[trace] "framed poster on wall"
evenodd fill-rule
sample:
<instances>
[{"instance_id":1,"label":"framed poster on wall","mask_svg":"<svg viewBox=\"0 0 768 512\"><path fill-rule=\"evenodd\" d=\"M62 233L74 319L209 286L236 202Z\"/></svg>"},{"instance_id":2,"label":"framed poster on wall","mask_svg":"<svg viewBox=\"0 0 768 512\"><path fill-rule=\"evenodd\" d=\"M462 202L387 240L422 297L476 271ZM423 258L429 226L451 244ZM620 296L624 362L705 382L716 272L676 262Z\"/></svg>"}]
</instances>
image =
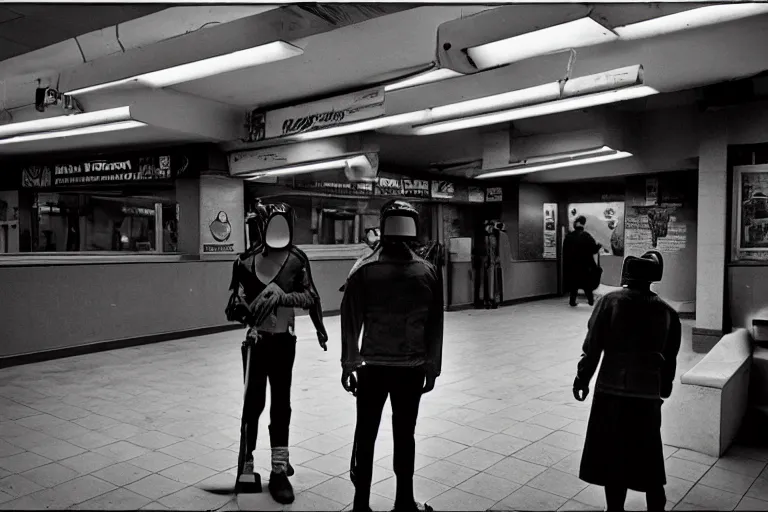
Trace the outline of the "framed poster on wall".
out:
<instances>
[{"instance_id":1,"label":"framed poster on wall","mask_svg":"<svg viewBox=\"0 0 768 512\"><path fill-rule=\"evenodd\" d=\"M593 236L598 243L602 244L602 255L624 256L624 242L625 202L600 202L598 203L573 203L568 205L568 230L572 232L575 219L580 216L584 216L587 220L585 230Z\"/></svg>"},{"instance_id":2,"label":"framed poster on wall","mask_svg":"<svg viewBox=\"0 0 768 512\"><path fill-rule=\"evenodd\" d=\"M768 260L768 164L734 167L734 198L732 253L734 260Z\"/></svg>"}]
</instances>

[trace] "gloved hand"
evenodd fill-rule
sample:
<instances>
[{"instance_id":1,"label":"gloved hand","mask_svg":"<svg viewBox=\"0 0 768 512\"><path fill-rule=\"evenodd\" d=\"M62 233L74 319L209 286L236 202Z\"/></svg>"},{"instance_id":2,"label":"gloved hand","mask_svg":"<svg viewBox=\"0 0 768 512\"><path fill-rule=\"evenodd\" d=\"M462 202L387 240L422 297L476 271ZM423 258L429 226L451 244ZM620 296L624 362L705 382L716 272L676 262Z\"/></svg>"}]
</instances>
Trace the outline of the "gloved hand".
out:
<instances>
[{"instance_id":1,"label":"gloved hand","mask_svg":"<svg viewBox=\"0 0 768 512\"><path fill-rule=\"evenodd\" d=\"M341 380L342 385L346 391L350 393L354 396L357 396L357 381L354 370L343 369L342 373Z\"/></svg>"},{"instance_id":2,"label":"gloved hand","mask_svg":"<svg viewBox=\"0 0 768 512\"><path fill-rule=\"evenodd\" d=\"M580 402L585 401L589 393L589 389L588 385L582 383L578 377L574 380L573 389L573 395L576 400Z\"/></svg>"},{"instance_id":3,"label":"gloved hand","mask_svg":"<svg viewBox=\"0 0 768 512\"><path fill-rule=\"evenodd\" d=\"M434 389L436 382L437 376L432 372L427 371L426 375L425 382L424 388L423 386L422 394L428 393Z\"/></svg>"},{"instance_id":4,"label":"gloved hand","mask_svg":"<svg viewBox=\"0 0 768 512\"><path fill-rule=\"evenodd\" d=\"M321 347L324 351L327 351L327 346L328 336L326 332L317 331L317 336L319 343Z\"/></svg>"},{"instance_id":5,"label":"gloved hand","mask_svg":"<svg viewBox=\"0 0 768 512\"><path fill-rule=\"evenodd\" d=\"M250 307L253 316L254 326L260 326L270 315L274 313L283 300L285 293L276 283L270 283L259 295L253 302Z\"/></svg>"}]
</instances>

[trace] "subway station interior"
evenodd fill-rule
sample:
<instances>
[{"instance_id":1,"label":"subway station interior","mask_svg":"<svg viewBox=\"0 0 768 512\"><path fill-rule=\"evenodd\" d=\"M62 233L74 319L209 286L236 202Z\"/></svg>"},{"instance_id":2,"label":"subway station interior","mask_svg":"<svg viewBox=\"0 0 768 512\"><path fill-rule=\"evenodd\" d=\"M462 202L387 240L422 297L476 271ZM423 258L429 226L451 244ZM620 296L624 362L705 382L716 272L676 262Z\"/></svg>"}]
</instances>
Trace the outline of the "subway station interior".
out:
<instances>
[{"instance_id":1,"label":"subway station interior","mask_svg":"<svg viewBox=\"0 0 768 512\"><path fill-rule=\"evenodd\" d=\"M622 262L652 250L664 255L664 278L651 289L680 315L683 333L672 394L662 407L667 510L768 510L768 130L768 4L750 2L433 4L383 3L304 4L0 4L0 403L0 510L353 510L354 485L348 477L355 436L355 401L339 384L343 285L380 227L379 209L394 198L410 202L418 210L418 241L438 264L445 315L443 369L434 390L424 395L416 427L415 498L439 510L605 510L603 489L578 478L591 401L575 402L571 389L592 309L583 297L569 308L562 244L579 216L600 246L598 298L622 288ZM319 349L309 314L297 309L290 448L295 502L281 506L265 490L271 450L266 434L258 439L253 462L265 479L264 493L226 493L238 477L243 397L242 325L226 320L233 262L255 242L246 222L263 204L288 203L296 214L291 237L309 261L328 333L328 351ZM395 503L391 414L387 405L376 442L371 509L390 511ZM644 494L629 490L626 510L646 510Z\"/></svg>"}]
</instances>

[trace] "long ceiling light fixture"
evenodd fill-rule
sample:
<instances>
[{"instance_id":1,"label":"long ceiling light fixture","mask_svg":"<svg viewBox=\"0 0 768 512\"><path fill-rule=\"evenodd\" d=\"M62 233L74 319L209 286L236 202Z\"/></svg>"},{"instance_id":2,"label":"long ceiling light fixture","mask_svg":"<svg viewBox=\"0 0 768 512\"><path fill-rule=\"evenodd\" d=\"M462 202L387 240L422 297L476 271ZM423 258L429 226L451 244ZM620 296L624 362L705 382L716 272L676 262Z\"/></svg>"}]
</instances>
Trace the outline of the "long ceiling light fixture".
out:
<instances>
[{"instance_id":1,"label":"long ceiling light fixture","mask_svg":"<svg viewBox=\"0 0 768 512\"><path fill-rule=\"evenodd\" d=\"M278 61L298 56L304 54L302 49L283 41L275 41L270 43L251 48L172 67L124 79L75 90L65 93L71 96L80 95L133 82L150 88L162 88L186 82Z\"/></svg>"},{"instance_id":2,"label":"long ceiling light fixture","mask_svg":"<svg viewBox=\"0 0 768 512\"><path fill-rule=\"evenodd\" d=\"M693 9L615 28L614 31L621 40L633 40L659 36L681 31L734 21L745 18L768 13L768 4L762 3L731 3L727 4L707 6Z\"/></svg>"},{"instance_id":3,"label":"long ceiling light fixture","mask_svg":"<svg viewBox=\"0 0 768 512\"><path fill-rule=\"evenodd\" d=\"M458 113L464 110L461 106L480 100L473 100L432 109L431 122L414 126L410 133L417 135L430 135L536 117L645 97L659 93L656 89L643 85L642 66L633 66L594 75L587 76L563 82L558 82L498 95L481 98L485 103L483 108L487 110L495 110L488 113L440 121L435 119L442 117L449 117L450 113ZM522 105L517 107L511 104L510 98L519 98Z\"/></svg>"},{"instance_id":4,"label":"long ceiling light fixture","mask_svg":"<svg viewBox=\"0 0 768 512\"><path fill-rule=\"evenodd\" d=\"M360 155L351 157L291 166L282 167L258 172L241 176L250 181L254 181L266 177L274 177L304 174L321 171L343 170L348 168L369 165L367 158L363 155Z\"/></svg>"},{"instance_id":5,"label":"long ceiling light fixture","mask_svg":"<svg viewBox=\"0 0 768 512\"><path fill-rule=\"evenodd\" d=\"M631 157L632 153L615 150L607 146L554 155L534 157L507 167L478 175L476 179L489 179L522 175L547 170L590 164Z\"/></svg>"},{"instance_id":6,"label":"long ceiling light fixture","mask_svg":"<svg viewBox=\"0 0 768 512\"><path fill-rule=\"evenodd\" d=\"M16 123L0 126L0 144L9 144L56 138L94 134L102 132L124 130L146 126L146 124L131 118L130 107L125 106L86 113L61 116Z\"/></svg>"},{"instance_id":7,"label":"long ceiling light fixture","mask_svg":"<svg viewBox=\"0 0 768 512\"><path fill-rule=\"evenodd\" d=\"M385 92L391 92L402 89L409 88L426 84L450 79L462 76L465 76L463 74L446 68L432 70L403 80L401 80L385 86Z\"/></svg>"},{"instance_id":8,"label":"long ceiling light fixture","mask_svg":"<svg viewBox=\"0 0 768 512\"><path fill-rule=\"evenodd\" d=\"M509 64L530 58L575 48L590 46L615 41L618 36L591 18L586 17L569 22L549 27L467 49L467 53L477 67L482 70Z\"/></svg>"},{"instance_id":9,"label":"long ceiling light fixture","mask_svg":"<svg viewBox=\"0 0 768 512\"><path fill-rule=\"evenodd\" d=\"M64 130L36 133L21 135L0 139L0 145L29 142L51 139L88 135L133 129L148 126L140 121L131 121L124 121L102 125L90 126L75 128Z\"/></svg>"},{"instance_id":10,"label":"long ceiling light fixture","mask_svg":"<svg viewBox=\"0 0 768 512\"><path fill-rule=\"evenodd\" d=\"M768 3L733 3L700 7L639 22L613 28L607 27L589 17L579 19L466 49L467 54L479 70L484 70L513 63L530 58L575 48L581 48L623 40L627 41L660 36L677 32L719 24L768 13Z\"/></svg>"}]
</instances>

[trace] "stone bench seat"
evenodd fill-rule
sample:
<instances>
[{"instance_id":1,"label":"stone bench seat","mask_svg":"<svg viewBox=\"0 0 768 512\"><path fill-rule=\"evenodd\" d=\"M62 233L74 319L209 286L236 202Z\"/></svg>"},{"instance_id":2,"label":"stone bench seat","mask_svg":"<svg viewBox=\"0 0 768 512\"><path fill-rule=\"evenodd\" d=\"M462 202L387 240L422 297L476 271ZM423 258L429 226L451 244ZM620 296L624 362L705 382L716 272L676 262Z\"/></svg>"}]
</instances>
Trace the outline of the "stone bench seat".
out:
<instances>
[{"instance_id":1,"label":"stone bench seat","mask_svg":"<svg viewBox=\"0 0 768 512\"><path fill-rule=\"evenodd\" d=\"M707 355L690 370L681 376L682 412L687 419L682 425L674 440L674 445L719 458L730 446L739 430L748 406L753 347L751 335L746 329L740 329L723 337Z\"/></svg>"}]
</instances>

